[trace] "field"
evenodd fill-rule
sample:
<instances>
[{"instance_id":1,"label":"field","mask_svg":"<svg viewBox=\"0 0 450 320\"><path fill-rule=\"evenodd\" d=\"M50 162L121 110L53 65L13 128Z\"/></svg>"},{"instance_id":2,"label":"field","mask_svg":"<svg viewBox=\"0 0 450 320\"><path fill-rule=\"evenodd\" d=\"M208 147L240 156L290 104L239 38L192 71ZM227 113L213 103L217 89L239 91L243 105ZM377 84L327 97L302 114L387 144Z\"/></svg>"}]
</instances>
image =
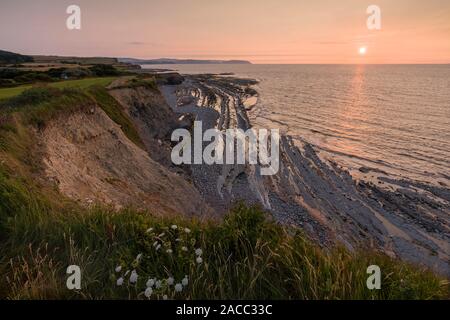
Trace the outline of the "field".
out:
<instances>
[{"instance_id":1,"label":"field","mask_svg":"<svg viewBox=\"0 0 450 320\"><path fill-rule=\"evenodd\" d=\"M101 64L110 64L112 65L117 63L117 58L97 57L74 57L52 56L41 56L37 55L32 57L35 63L68 63L88 65Z\"/></svg>"},{"instance_id":2,"label":"field","mask_svg":"<svg viewBox=\"0 0 450 320\"><path fill-rule=\"evenodd\" d=\"M74 80L62 81L49 84L49 86L60 89L71 88L75 88L84 89L94 85L106 86L118 77L102 77L100 78L90 78L78 80ZM20 94L26 90L32 88L32 85L24 85L20 86L11 88L4 88L0 89L0 100L5 99L11 98Z\"/></svg>"}]
</instances>

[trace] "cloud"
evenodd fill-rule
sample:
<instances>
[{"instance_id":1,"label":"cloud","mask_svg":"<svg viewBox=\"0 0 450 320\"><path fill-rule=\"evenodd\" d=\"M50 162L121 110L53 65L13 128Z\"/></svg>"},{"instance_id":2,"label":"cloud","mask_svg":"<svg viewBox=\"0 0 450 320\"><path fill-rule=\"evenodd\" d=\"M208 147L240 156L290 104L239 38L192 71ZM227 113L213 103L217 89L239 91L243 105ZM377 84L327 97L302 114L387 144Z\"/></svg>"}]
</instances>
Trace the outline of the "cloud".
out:
<instances>
[{"instance_id":1,"label":"cloud","mask_svg":"<svg viewBox=\"0 0 450 320\"><path fill-rule=\"evenodd\" d=\"M157 44L149 42L133 41L129 42L127 42L128 45L139 46L156 46Z\"/></svg>"},{"instance_id":2,"label":"cloud","mask_svg":"<svg viewBox=\"0 0 450 320\"><path fill-rule=\"evenodd\" d=\"M315 44L326 45L341 45L348 44L348 42L346 41L318 41L314 42Z\"/></svg>"}]
</instances>

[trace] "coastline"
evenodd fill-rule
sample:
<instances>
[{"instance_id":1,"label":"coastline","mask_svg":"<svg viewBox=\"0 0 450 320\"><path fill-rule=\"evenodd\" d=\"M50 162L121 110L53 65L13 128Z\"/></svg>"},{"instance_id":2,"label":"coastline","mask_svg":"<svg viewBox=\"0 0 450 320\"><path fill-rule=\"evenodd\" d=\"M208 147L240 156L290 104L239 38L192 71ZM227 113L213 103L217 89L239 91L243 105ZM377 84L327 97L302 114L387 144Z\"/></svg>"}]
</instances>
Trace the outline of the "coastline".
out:
<instances>
[{"instance_id":1,"label":"coastline","mask_svg":"<svg viewBox=\"0 0 450 320\"><path fill-rule=\"evenodd\" d=\"M1 248L4 257L2 265L7 281L2 282L1 295L11 299L49 297L53 299L80 298L79 293L66 290L66 266L79 263L78 257L93 257L83 276L87 281L82 293L95 298L142 299L147 279L157 277L162 286L153 292L156 299L165 294L171 299L379 299L448 298L448 282L438 264L420 263L399 254L396 260L387 256L388 251L378 243L376 230L362 227L375 213L361 221L340 211L350 203L333 203L354 186L341 170L320 161L311 146L296 147L291 137L282 137L282 167L278 176L260 176L258 166L175 165L171 160L173 129L190 129L195 119L201 119L213 126L227 128L252 126L245 118L259 94L245 86L253 84L252 80L217 79L214 75L184 79L181 75L148 76L120 77L107 85L64 91L47 87L33 89L5 103L9 108L0 131L2 140L11 142L1 154L0 187L4 190L1 207L5 240ZM374 291L365 289L368 266L382 267L383 289ZM175 292L168 282L168 277L192 280L183 292ZM49 259L53 269L42 268L40 261L33 260L41 251ZM35 273L43 275L31 284L27 279ZM357 228L344 224L354 218ZM204 95L211 90L222 96L224 102L215 94ZM38 94L44 97L44 101L35 101Z\"/></svg>"},{"instance_id":2,"label":"coastline","mask_svg":"<svg viewBox=\"0 0 450 320\"><path fill-rule=\"evenodd\" d=\"M448 262L450 258L450 228L447 217L450 198L447 190L429 186L426 193L418 192L412 182L386 178L386 182L397 186L396 191L388 191L369 181L357 180L336 163L327 162L319 157L313 147L305 141L295 141L289 136L282 136L280 143L280 170L276 176L260 176L258 165L192 165L190 173L195 186L208 204L222 215L236 202L242 200L248 204L259 204L269 212L277 222L300 228L323 247L342 245L353 251L369 247L410 262L428 267L449 277ZM244 79L210 74L200 75L183 75L186 80L181 84L174 86L160 85L160 90L173 111L181 115L192 115L195 119L203 122L203 130L215 127L220 130L235 128L246 130L252 127L247 114L254 107L254 103L246 104L245 100L257 97L258 93L251 87L257 82L252 79Z\"/></svg>"}]
</instances>

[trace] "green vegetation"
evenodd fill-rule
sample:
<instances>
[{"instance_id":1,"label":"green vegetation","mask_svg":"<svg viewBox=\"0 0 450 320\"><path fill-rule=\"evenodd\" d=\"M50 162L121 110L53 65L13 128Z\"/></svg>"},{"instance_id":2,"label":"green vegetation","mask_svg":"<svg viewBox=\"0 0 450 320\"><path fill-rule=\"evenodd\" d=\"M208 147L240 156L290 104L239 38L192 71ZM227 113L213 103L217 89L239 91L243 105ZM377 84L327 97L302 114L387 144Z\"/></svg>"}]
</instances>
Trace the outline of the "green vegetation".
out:
<instances>
[{"instance_id":1,"label":"green vegetation","mask_svg":"<svg viewBox=\"0 0 450 320\"><path fill-rule=\"evenodd\" d=\"M105 87L113 79L104 78L100 78L101 81L93 81L97 79L91 79L62 82L51 86L35 87L24 91L18 95L0 103L0 110L7 112L14 112L21 111L26 124L36 125L42 127L50 119L61 113L67 114L67 113L96 105L103 109L108 116L121 127L126 136L139 147L144 148L144 145L132 122L124 112L119 103L110 95Z\"/></svg>"},{"instance_id":2,"label":"green vegetation","mask_svg":"<svg viewBox=\"0 0 450 320\"><path fill-rule=\"evenodd\" d=\"M0 88L0 100L5 99L7 99L16 96L20 94L24 91L32 87L31 85L26 85L17 87L9 88Z\"/></svg>"},{"instance_id":3,"label":"green vegetation","mask_svg":"<svg viewBox=\"0 0 450 320\"><path fill-rule=\"evenodd\" d=\"M103 87L107 86L113 81L118 78L116 77L102 77L98 78L90 78L79 80L75 80L63 81L56 83L50 85L52 86L60 89L71 88L85 89L92 86L103 86Z\"/></svg>"},{"instance_id":4,"label":"green vegetation","mask_svg":"<svg viewBox=\"0 0 450 320\"><path fill-rule=\"evenodd\" d=\"M105 86L109 85L109 84L118 77L102 77L100 78L89 78L78 80L74 80L62 81L48 84L49 86L61 89L73 88L84 89L94 85ZM6 99L14 97L31 88L32 88L32 85L25 85L17 87L9 88L4 88L0 89L0 100Z\"/></svg>"},{"instance_id":5,"label":"green vegetation","mask_svg":"<svg viewBox=\"0 0 450 320\"><path fill-rule=\"evenodd\" d=\"M111 65L103 64L97 64L89 68L89 70L95 75L99 77L106 76L116 76L120 75L120 73L116 68Z\"/></svg>"},{"instance_id":6,"label":"green vegetation","mask_svg":"<svg viewBox=\"0 0 450 320\"><path fill-rule=\"evenodd\" d=\"M22 84L30 84L40 82L48 82L55 81L49 72L35 72L24 70L20 68L0 68L0 87L11 87L16 86Z\"/></svg>"},{"instance_id":7,"label":"green vegetation","mask_svg":"<svg viewBox=\"0 0 450 320\"><path fill-rule=\"evenodd\" d=\"M120 125L122 130L127 137L133 142L140 147L144 149L144 144L141 139L132 122L129 118L124 112L122 108L118 102L110 95L104 87L96 85L87 90L88 93L93 99L105 112L113 121Z\"/></svg>"},{"instance_id":8,"label":"green vegetation","mask_svg":"<svg viewBox=\"0 0 450 320\"><path fill-rule=\"evenodd\" d=\"M115 89L129 88L130 89L142 87L151 90L158 90L158 86L155 77L145 75L147 76L142 76L132 77L128 79L121 85L115 86Z\"/></svg>"},{"instance_id":9,"label":"green vegetation","mask_svg":"<svg viewBox=\"0 0 450 320\"><path fill-rule=\"evenodd\" d=\"M113 65L118 64L118 60L116 58L98 57L72 57L50 56L42 56L36 55L38 56L33 56L33 60L37 63L55 63L72 64L85 65L104 64L108 64Z\"/></svg>"},{"instance_id":10,"label":"green vegetation","mask_svg":"<svg viewBox=\"0 0 450 320\"><path fill-rule=\"evenodd\" d=\"M33 58L29 56L21 55L19 54L6 51L0 50L0 64L16 64L28 62L32 62Z\"/></svg>"},{"instance_id":11,"label":"green vegetation","mask_svg":"<svg viewBox=\"0 0 450 320\"><path fill-rule=\"evenodd\" d=\"M38 67L31 68L21 65L14 67L0 68L0 88L9 88L21 85L29 85L39 83L48 83L57 82L63 80L81 80L89 78L102 77L117 77L128 73L125 71L120 71L111 65L106 65L100 64L87 67L74 66L68 67L52 67L39 71Z\"/></svg>"},{"instance_id":12,"label":"green vegetation","mask_svg":"<svg viewBox=\"0 0 450 320\"><path fill-rule=\"evenodd\" d=\"M17 299L116 298L145 298L142 294L149 278L163 279L161 289L154 289L153 298L160 299L165 295L180 299L369 299L430 299L445 298L447 289L444 283L434 275L392 260L384 256L371 253L350 254L342 248L327 253L311 243L297 230L292 236L284 229L264 219L264 212L255 208L238 207L220 224L206 223L177 219L164 219L131 210L115 212L100 208L88 210L53 210L45 205L40 197L30 198L32 191L1 176L1 197L10 200L2 203L1 215L8 217L2 220L1 227L4 238L1 245L2 255L0 270L2 275L8 277L0 291L0 296ZM72 264L79 265L83 271L82 291L75 292L65 289L66 267ZM383 271L382 290L369 291L365 286L367 265L378 264ZM173 287L167 285L167 279L172 276L177 284L186 274L190 282L181 293L175 293ZM136 284L129 284L130 273L125 277L126 270L135 270L139 276ZM197 263L195 251L200 247L202 251L202 264ZM122 276L125 280L122 286L115 285ZM159 250L152 244L156 241L162 246ZM115 267L121 265L123 271L116 273ZM189 228L192 233L186 234L183 228ZM177 225L177 230L172 230L171 225Z\"/></svg>"},{"instance_id":13,"label":"green vegetation","mask_svg":"<svg viewBox=\"0 0 450 320\"><path fill-rule=\"evenodd\" d=\"M299 229L282 227L269 219L262 209L239 205L221 222L181 218L164 218L130 208L118 212L106 207L84 208L62 196L52 185L48 185L39 178L42 172L41 153L34 131L62 112L66 113L87 107L95 102L115 121L120 124L127 135L137 141L138 135L116 101L101 86L83 89L34 88L1 104L0 123L0 297L16 299L42 299L146 298L143 294L147 280L151 277L161 281L159 290L155 288L151 298L160 300L166 294L168 298L189 299L390 299L448 299L448 283L432 273L370 251L351 253L341 247L327 251L310 242ZM80 265L82 272L82 290L72 292L66 288L66 267L73 264ZM373 264L380 265L382 272L382 289L371 291L366 288L366 267ZM186 274L190 283L177 294L167 279L172 276L178 284ZM127 270L137 270L137 284L129 284L131 272L124 276ZM117 282L122 276L125 280L120 287ZM118 272L114 271L119 264L123 268Z\"/></svg>"}]
</instances>

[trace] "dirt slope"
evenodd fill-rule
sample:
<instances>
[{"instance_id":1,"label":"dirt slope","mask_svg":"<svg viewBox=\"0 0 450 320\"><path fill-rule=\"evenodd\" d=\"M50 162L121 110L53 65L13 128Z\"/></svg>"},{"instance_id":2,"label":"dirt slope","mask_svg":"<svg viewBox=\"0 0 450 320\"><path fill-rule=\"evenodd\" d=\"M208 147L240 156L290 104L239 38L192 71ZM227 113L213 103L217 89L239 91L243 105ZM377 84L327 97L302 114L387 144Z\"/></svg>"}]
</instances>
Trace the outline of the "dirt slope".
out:
<instances>
[{"instance_id":1,"label":"dirt slope","mask_svg":"<svg viewBox=\"0 0 450 320\"><path fill-rule=\"evenodd\" d=\"M204 215L210 211L195 188L189 183L151 159L147 152L139 148L126 137L118 125L111 120L103 110L94 105L89 112L79 112L68 116L64 116L51 122L40 135L45 151L44 161L46 173L49 179L54 181L62 193L85 204L91 204L96 202L110 204L117 208L128 206L149 209L156 214L167 214Z\"/></svg>"},{"instance_id":2,"label":"dirt slope","mask_svg":"<svg viewBox=\"0 0 450 320\"><path fill-rule=\"evenodd\" d=\"M151 158L167 167L172 167L172 163L170 160L170 136L173 130L181 126L175 114L169 107L160 93L156 90L140 87L136 88L121 88L110 90L110 94L122 105L124 111L133 122Z\"/></svg>"}]
</instances>

